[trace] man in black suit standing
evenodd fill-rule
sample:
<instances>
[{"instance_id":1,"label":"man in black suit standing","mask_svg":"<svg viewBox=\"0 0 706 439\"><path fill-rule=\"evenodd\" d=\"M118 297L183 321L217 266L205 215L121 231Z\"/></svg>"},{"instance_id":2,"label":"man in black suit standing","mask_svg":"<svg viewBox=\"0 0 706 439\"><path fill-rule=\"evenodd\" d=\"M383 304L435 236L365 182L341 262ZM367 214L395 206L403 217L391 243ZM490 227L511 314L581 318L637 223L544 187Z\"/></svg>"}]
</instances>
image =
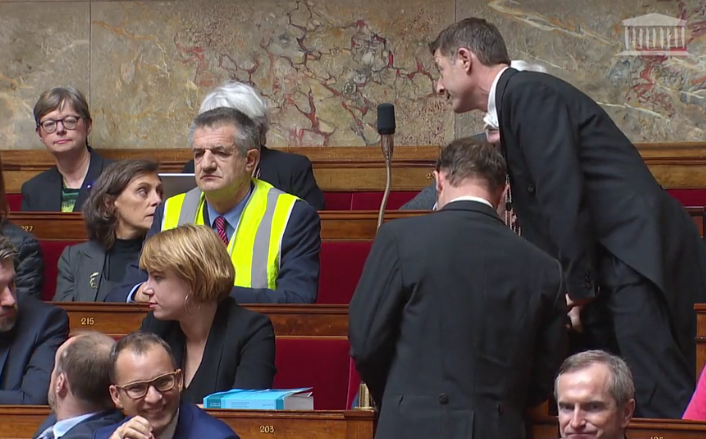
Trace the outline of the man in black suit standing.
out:
<instances>
[{"instance_id":1,"label":"man in black suit standing","mask_svg":"<svg viewBox=\"0 0 706 439\"><path fill-rule=\"evenodd\" d=\"M490 144L469 138L453 142L442 150L435 174L440 210L427 215L392 221L380 227L349 309L349 339L356 368L380 410L376 439L399 438L525 438L524 414L527 409L547 399L551 393L553 378L564 356L567 309L563 293L561 267L558 262L515 234L498 216L495 210L505 188L506 168L500 152Z\"/></svg>"},{"instance_id":2,"label":"man in black suit standing","mask_svg":"<svg viewBox=\"0 0 706 439\"><path fill-rule=\"evenodd\" d=\"M59 307L46 303L27 295L17 297L15 282L15 262L19 254L5 236L0 236L0 405L42 405L47 403L47 391L57 349L69 336L69 321L67 313Z\"/></svg>"},{"instance_id":3,"label":"man in black suit standing","mask_svg":"<svg viewBox=\"0 0 706 439\"><path fill-rule=\"evenodd\" d=\"M657 418L680 418L689 401L695 386L695 348L696 320L692 305L706 299L706 255L697 229L681 205L661 188L630 141L596 102L566 82L547 74L512 70L503 38L495 26L477 18L469 18L447 27L430 46L440 72L437 91L447 96L456 112L479 110L498 115L502 147L508 164L514 209L526 239L560 260L565 273L568 306L583 306L584 348L601 349L618 354L626 360L635 375L637 408L635 416Z\"/></svg>"},{"instance_id":4,"label":"man in black suit standing","mask_svg":"<svg viewBox=\"0 0 706 439\"><path fill-rule=\"evenodd\" d=\"M48 394L48 401L53 413L42 424L34 435L36 439L52 438L71 439L91 439L95 430L118 422L123 419L122 413L116 409L110 394L110 353L115 341L104 334L96 332L85 332L66 341L57 351Z\"/></svg>"}]
</instances>

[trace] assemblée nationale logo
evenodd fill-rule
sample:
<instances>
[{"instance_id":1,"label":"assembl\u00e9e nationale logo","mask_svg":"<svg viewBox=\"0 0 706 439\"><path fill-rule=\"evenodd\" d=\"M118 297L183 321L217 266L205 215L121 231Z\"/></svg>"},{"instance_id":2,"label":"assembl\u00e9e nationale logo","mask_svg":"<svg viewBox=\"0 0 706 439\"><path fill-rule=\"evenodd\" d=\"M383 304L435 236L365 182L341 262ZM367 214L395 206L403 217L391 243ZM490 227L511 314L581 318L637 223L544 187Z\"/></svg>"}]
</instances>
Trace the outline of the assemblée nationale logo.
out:
<instances>
[{"instance_id":1,"label":"assembl\u00e9e nationale logo","mask_svg":"<svg viewBox=\"0 0 706 439\"><path fill-rule=\"evenodd\" d=\"M690 56L686 49L687 44L686 25L686 20L657 13L651 13L645 15L623 20L625 50L618 54L628 56L668 56L681 57Z\"/></svg>"}]
</instances>

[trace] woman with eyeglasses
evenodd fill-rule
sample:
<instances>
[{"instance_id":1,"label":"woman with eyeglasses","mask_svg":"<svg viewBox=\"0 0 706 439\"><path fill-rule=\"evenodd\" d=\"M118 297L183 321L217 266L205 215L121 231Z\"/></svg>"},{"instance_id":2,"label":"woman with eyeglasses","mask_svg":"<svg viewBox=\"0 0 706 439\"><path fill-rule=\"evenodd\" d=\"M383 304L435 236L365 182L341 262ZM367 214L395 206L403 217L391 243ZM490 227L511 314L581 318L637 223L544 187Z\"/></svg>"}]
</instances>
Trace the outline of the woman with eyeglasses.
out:
<instances>
[{"instance_id":1,"label":"woman with eyeglasses","mask_svg":"<svg viewBox=\"0 0 706 439\"><path fill-rule=\"evenodd\" d=\"M102 302L114 285L121 282L128 265L137 262L144 239L152 224L155 211L162 199L162 184L158 174L158 163L145 160L126 160L110 164L90 189L90 195L83 208L83 215L89 239L87 242L65 248L58 262L58 276L54 301L94 302Z\"/></svg>"},{"instance_id":2,"label":"woman with eyeglasses","mask_svg":"<svg viewBox=\"0 0 706 439\"><path fill-rule=\"evenodd\" d=\"M141 330L159 335L168 343L183 373L184 387L182 398L188 402L201 403L205 396L234 388L249 389L264 389L271 388L275 372L275 337L272 323L267 316L243 308L230 296L235 274L233 265L225 245L211 228L189 224L158 233L146 241L140 260L140 268L148 272L148 278L144 289L151 311L143 320Z\"/></svg>"},{"instance_id":3,"label":"woman with eyeglasses","mask_svg":"<svg viewBox=\"0 0 706 439\"><path fill-rule=\"evenodd\" d=\"M58 87L42 93L34 108L34 115L36 123L36 132L42 142L54 158L56 166L37 175L23 184L21 189L22 197L21 211L79 212L88 196L88 189L111 161L100 156L88 145L88 137L91 131L92 121L86 99L80 91L73 87Z\"/></svg>"}]
</instances>

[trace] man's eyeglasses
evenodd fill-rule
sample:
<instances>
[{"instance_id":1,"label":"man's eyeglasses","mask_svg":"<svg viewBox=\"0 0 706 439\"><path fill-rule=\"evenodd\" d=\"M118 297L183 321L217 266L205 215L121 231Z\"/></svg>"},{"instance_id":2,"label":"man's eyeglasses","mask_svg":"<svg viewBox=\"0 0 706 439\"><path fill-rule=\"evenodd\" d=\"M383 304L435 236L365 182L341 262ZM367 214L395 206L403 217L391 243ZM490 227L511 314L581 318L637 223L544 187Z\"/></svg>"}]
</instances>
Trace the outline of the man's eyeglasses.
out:
<instances>
[{"instance_id":1,"label":"man's eyeglasses","mask_svg":"<svg viewBox=\"0 0 706 439\"><path fill-rule=\"evenodd\" d=\"M145 397L150 387L154 387L158 392L163 393L172 390L176 385L180 377L181 371L178 369L174 371L160 375L149 381L136 382L123 386L114 386L123 391L132 399L137 400Z\"/></svg>"},{"instance_id":2,"label":"man's eyeglasses","mask_svg":"<svg viewBox=\"0 0 706 439\"><path fill-rule=\"evenodd\" d=\"M81 118L74 116L68 116L61 119L47 119L43 121L38 124L46 133L50 134L55 132L58 127L58 123L62 123L63 127L67 130L73 130L77 128L78 123Z\"/></svg>"}]
</instances>

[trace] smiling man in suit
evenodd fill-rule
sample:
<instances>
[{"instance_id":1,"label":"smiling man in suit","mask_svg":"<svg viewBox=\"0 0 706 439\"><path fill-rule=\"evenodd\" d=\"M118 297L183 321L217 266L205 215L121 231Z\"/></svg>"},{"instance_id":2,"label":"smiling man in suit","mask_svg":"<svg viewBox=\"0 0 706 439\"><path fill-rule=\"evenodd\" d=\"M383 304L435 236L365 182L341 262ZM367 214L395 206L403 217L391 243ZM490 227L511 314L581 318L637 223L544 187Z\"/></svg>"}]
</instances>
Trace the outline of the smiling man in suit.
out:
<instances>
[{"instance_id":1,"label":"smiling man in suit","mask_svg":"<svg viewBox=\"0 0 706 439\"><path fill-rule=\"evenodd\" d=\"M195 405L181 401L180 395L183 388L183 372L179 367L168 345L158 335L137 331L122 338L113 346L110 356L111 367L110 371L111 379L110 394L116 406L130 416L121 423L105 427L95 432L93 439L239 439L229 426L222 421L213 417Z\"/></svg>"},{"instance_id":2,"label":"smiling man in suit","mask_svg":"<svg viewBox=\"0 0 706 439\"><path fill-rule=\"evenodd\" d=\"M571 85L548 74L513 70L502 35L495 26L479 18L468 18L449 26L430 45L440 73L436 91L448 97L456 113L480 110L496 116L500 130L500 142L508 164L514 209L526 239L560 260L565 274L569 306L583 306L581 317L584 333L583 348L602 349L623 356L634 373L637 399L636 416L656 418L680 418L695 388L695 349L696 321L693 305L706 299L706 254L697 229L681 205L661 188L630 141L595 101Z\"/></svg>"},{"instance_id":3,"label":"smiling man in suit","mask_svg":"<svg viewBox=\"0 0 706 439\"><path fill-rule=\"evenodd\" d=\"M17 251L4 236L0 236L0 405L42 405L47 403L47 394L56 351L69 335L69 321L67 313L59 307L40 301L30 296L17 296L15 284L15 262L17 258Z\"/></svg>"},{"instance_id":4,"label":"smiling man in suit","mask_svg":"<svg viewBox=\"0 0 706 439\"><path fill-rule=\"evenodd\" d=\"M90 439L96 429L116 423L123 419L122 413L115 408L109 392L110 380L110 353L115 341L104 334L96 332L85 332L66 341L57 351L48 394L48 400L52 413L39 428L34 437L38 439Z\"/></svg>"}]
</instances>

